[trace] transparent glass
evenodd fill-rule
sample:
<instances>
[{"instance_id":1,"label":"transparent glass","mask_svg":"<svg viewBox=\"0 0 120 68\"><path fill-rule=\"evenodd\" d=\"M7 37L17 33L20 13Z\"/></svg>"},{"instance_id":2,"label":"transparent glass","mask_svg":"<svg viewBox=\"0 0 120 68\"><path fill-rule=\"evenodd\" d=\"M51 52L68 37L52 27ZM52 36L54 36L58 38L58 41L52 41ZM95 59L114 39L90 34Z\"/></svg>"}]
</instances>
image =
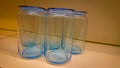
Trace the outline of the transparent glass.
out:
<instances>
[{"instance_id":1,"label":"transparent glass","mask_svg":"<svg viewBox=\"0 0 120 68\"><path fill-rule=\"evenodd\" d=\"M45 27L44 23L45 25L44 18L45 20L44 16L45 18L44 8L42 8L31 6L19 6L20 10L19 14L18 15L18 28L19 26L18 33L18 51L21 56L27 58L35 58L39 57L43 54L44 46L43 48L44 42L44 25Z\"/></svg>"},{"instance_id":2,"label":"transparent glass","mask_svg":"<svg viewBox=\"0 0 120 68\"><path fill-rule=\"evenodd\" d=\"M58 8L51 8L53 9L48 9L48 13L46 17L46 35L45 50L45 56L46 60L54 64L62 64L68 62L71 58L72 42L72 30L73 18L71 14L68 12L71 12L71 10L67 10L60 8L62 9Z\"/></svg>"},{"instance_id":3,"label":"transparent glass","mask_svg":"<svg viewBox=\"0 0 120 68\"><path fill-rule=\"evenodd\" d=\"M73 29L74 27L73 36L73 43L72 54L80 54L84 51L85 43L86 32L87 24L87 19L86 12L84 11L74 11L73 14L74 18L74 22Z\"/></svg>"}]
</instances>

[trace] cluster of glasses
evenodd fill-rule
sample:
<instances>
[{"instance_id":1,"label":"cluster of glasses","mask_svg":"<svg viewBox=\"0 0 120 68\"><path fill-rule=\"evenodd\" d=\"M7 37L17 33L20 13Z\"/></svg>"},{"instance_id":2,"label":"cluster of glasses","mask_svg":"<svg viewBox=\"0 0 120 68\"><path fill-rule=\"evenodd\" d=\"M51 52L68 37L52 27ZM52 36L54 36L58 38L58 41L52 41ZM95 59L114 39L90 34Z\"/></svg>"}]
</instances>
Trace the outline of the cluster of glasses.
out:
<instances>
[{"instance_id":1,"label":"cluster of glasses","mask_svg":"<svg viewBox=\"0 0 120 68\"><path fill-rule=\"evenodd\" d=\"M86 12L84 11L77 11L72 9L64 8L50 8L46 9L41 7L31 6L19 6L20 10L18 16L18 27L19 25L18 34L18 51L21 56L25 58L37 58L42 56L43 54L45 58L45 59L51 63L56 64L62 64L67 62L71 59L71 55L73 54L77 55L82 53L84 51L85 41L85 36L86 32L87 22Z\"/></svg>"}]
</instances>

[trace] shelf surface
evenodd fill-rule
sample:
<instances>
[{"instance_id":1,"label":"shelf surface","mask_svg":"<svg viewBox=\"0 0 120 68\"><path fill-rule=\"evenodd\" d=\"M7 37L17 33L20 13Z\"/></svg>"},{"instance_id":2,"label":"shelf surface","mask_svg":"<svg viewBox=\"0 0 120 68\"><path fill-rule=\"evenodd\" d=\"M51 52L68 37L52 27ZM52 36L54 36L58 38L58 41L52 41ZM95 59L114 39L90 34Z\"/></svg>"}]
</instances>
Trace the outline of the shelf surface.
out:
<instances>
[{"instance_id":1,"label":"shelf surface","mask_svg":"<svg viewBox=\"0 0 120 68\"><path fill-rule=\"evenodd\" d=\"M17 36L15 35L7 36L9 35L5 36L0 35L0 68L120 68L120 47L106 45L91 43L86 42L85 47L84 53L79 55L72 55L72 57L70 61L68 63L59 65L53 65L47 62L43 56L39 58L33 59L27 59L20 57L17 51Z\"/></svg>"}]
</instances>

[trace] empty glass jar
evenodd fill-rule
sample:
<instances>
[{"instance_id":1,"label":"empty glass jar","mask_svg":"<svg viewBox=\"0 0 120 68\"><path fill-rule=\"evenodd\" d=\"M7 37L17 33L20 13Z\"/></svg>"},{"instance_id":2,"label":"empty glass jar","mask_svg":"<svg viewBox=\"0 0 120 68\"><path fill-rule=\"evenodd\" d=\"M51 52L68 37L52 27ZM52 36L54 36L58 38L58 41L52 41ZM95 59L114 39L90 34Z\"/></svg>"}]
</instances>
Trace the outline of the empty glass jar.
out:
<instances>
[{"instance_id":1,"label":"empty glass jar","mask_svg":"<svg viewBox=\"0 0 120 68\"><path fill-rule=\"evenodd\" d=\"M43 54L44 46L43 48L44 42L44 28L45 24L44 26L45 22L45 9L43 8L32 6L19 6L20 10L19 14L18 15L18 28L19 26L18 33L19 31L18 40L18 51L21 56L27 58L36 58L42 55Z\"/></svg>"},{"instance_id":2,"label":"empty glass jar","mask_svg":"<svg viewBox=\"0 0 120 68\"><path fill-rule=\"evenodd\" d=\"M73 26L72 28L73 21L72 10L63 8L49 8L48 11L46 18L46 33L45 48L45 56L46 60L54 64L62 64L67 62L71 59L72 43L72 34Z\"/></svg>"},{"instance_id":3,"label":"empty glass jar","mask_svg":"<svg viewBox=\"0 0 120 68\"><path fill-rule=\"evenodd\" d=\"M74 21L73 29L74 27L73 32L73 43L72 54L79 54L83 52L84 51L85 43L86 30L87 26L87 19L86 12L84 11L73 11Z\"/></svg>"}]
</instances>

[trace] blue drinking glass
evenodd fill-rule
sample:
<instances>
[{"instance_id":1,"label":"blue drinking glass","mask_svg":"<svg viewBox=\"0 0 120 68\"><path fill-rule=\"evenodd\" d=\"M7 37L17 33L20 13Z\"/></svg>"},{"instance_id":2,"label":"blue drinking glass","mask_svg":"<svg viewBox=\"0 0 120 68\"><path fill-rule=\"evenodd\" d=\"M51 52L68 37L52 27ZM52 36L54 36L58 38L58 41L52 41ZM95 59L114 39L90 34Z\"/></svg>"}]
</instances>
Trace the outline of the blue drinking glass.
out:
<instances>
[{"instance_id":1,"label":"blue drinking glass","mask_svg":"<svg viewBox=\"0 0 120 68\"><path fill-rule=\"evenodd\" d=\"M72 26L73 22L72 10L71 10L64 8L48 8L46 18L46 33L45 38L46 36L45 43L45 53L44 55L47 61L51 62L49 63L58 64L62 64L67 62L71 59L72 43L72 31L73 33L72 29L73 30Z\"/></svg>"},{"instance_id":2,"label":"blue drinking glass","mask_svg":"<svg viewBox=\"0 0 120 68\"><path fill-rule=\"evenodd\" d=\"M86 29L87 27L87 18L86 13L88 12L84 11L73 11L74 20L73 31L73 43L72 54L80 54L84 51L85 45Z\"/></svg>"},{"instance_id":3,"label":"blue drinking glass","mask_svg":"<svg viewBox=\"0 0 120 68\"><path fill-rule=\"evenodd\" d=\"M19 26L18 31L18 51L21 56L27 58L35 58L39 57L43 54L44 46L43 47L44 43L44 34L45 18L45 9L40 7L30 6L19 6L20 10L18 16L18 28Z\"/></svg>"}]
</instances>

